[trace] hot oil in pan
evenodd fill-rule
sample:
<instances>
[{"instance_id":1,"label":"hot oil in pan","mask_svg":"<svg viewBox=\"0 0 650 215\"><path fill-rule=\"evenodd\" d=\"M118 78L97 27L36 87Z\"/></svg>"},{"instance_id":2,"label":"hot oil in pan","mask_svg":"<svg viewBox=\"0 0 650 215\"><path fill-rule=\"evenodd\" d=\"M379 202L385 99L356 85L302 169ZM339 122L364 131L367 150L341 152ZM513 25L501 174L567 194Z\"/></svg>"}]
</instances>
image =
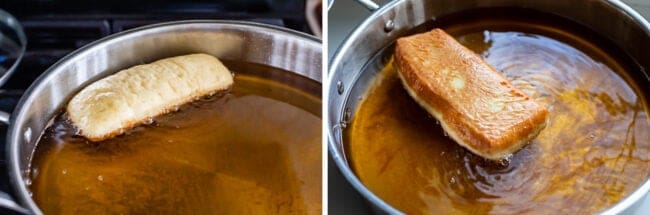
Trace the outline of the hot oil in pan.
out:
<instances>
[{"instance_id":1,"label":"hot oil in pan","mask_svg":"<svg viewBox=\"0 0 650 215\"><path fill-rule=\"evenodd\" d=\"M442 27L467 47L480 54L498 70L502 71L512 83L550 109L548 125L535 140L508 159L498 164L484 160L461 147L445 135L440 125L407 94L389 60L386 67L378 74L355 113L353 121L345 133L347 154L356 174L369 189L392 206L409 214L429 213L434 214L511 214L534 213L591 214L608 208L628 195L646 181L650 172L650 128L646 99L635 82L647 86L647 79L629 77L631 73L640 72L634 63L602 41L585 40L596 36L577 31L578 27L567 27L566 21L551 22L557 18L526 11L527 16L507 16L508 11L493 11L487 10L453 16L433 24ZM517 17L532 17L530 21Z\"/></svg>"},{"instance_id":2,"label":"hot oil in pan","mask_svg":"<svg viewBox=\"0 0 650 215\"><path fill-rule=\"evenodd\" d=\"M228 67L237 72L232 90L185 105L176 112L155 118L152 124L138 127L124 135L99 143L89 143L84 139L73 135L74 131L63 115L57 117L41 138L33 161L31 190L38 205L45 214L319 214L321 210L321 153L320 84L289 73L265 67L230 63ZM237 71L258 71L245 73Z\"/></svg>"}]
</instances>

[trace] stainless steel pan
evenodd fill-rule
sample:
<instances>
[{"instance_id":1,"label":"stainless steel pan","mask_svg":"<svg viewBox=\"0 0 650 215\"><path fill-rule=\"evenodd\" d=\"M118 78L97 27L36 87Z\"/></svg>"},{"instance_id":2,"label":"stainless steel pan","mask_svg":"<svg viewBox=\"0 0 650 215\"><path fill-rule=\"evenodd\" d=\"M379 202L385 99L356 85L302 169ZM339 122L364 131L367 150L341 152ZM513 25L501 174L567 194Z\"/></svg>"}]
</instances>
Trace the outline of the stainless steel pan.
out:
<instances>
[{"instance_id":1,"label":"stainless steel pan","mask_svg":"<svg viewBox=\"0 0 650 215\"><path fill-rule=\"evenodd\" d=\"M9 120L3 122L9 124L9 131L7 137L7 159L11 185L16 194L16 202L5 196L1 201L6 201L16 212L42 214L38 207L32 199L28 187L31 182L28 178L30 164L37 140L53 116L60 107L66 104L69 98L82 87L92 82L117 71L135 65L177 55L199 52L207 53L222 59L261 64L293 72L319 82L321 81L322 51L320 40L302 33L272 26L247 22L219 21L184 21L158 24L135 29L109 36L86 46L68 55L52 66L31 85L20 100Z\"/></svg>"},{"instance_id":2,"label":"stainless steel pan","mask_svg":"<svg viewBox=\"0 0 650 215\"><path fill-rule=\"evenodd\" d=\"M342 131L350 120L359 100L377 71L385 65L387 57L392 54L392 50L387 49L398 37L414 33L413 29L432 19L449 14L469 9L495 7L518 7L529 8L565 17L591 29L606 37L634 58L642 69L639 75L649 80L650 58L650 24L635 11L619 1L589 0L562 1L548 0L401 0L393 1L381 7L369 0L357 0L364 6L374 12L350 34L331 60L325 92L325 98L328 110L325 122L328 133L329 152L344 176L355 189L380 213L398 214L402 213L385 202L364 186L351 169L346 160L343 146ZM650 189L650 180L648 180L627 198L602 213L609 214L629 213L636 209Z\"/></svg>"}]
</instances>

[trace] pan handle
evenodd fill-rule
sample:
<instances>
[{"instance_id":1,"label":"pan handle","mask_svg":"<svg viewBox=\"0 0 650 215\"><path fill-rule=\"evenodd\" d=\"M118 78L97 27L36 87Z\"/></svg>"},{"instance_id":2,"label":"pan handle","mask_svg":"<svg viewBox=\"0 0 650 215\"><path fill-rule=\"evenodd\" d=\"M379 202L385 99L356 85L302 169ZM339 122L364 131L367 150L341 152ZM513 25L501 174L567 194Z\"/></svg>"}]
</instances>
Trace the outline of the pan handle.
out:
<instances>
[{"instance_id":1,"label":"pan handle","mask_svg":"<svg viewBox=\"0 0 650 215\"><path fill-rule=\"evenodd\" d=\"M10 115L9 113L2 111L0 111L0 123L7 125L9 125Z\"/></svg>"},{"instance_id":2,"label":"pan handle","mask_svg":"<svg viewBox=\"0 0 650 215\"><path fill-rule=\"evenodd\" d=\"M0 213L3 214L10 214L23 215L30 214L28 210L24 208L14 201L9 195L9 194L2 192L0 192Z\"/></svg>"},{"instance_id":3,"label":"pan handle","mask_svg":"<svg viewBox=\"0 0 650 215\"><path fill-rule=\"evenodd\" d=\"M379 5L373 1L371 0L356 0L356 1L367 9L372 12L378 9L379 9Z\"/></svg>"},{"instance_id":4,"label":"pan handle","mask_svg":"<svg viewBox=\"0 0 650 215\"><path fill-rule=\"evenodd\" d=\"M7 193L0 191L0 214L30 214L28 210L20 205ZM8 126L10 124L9 119L10 121L10 114L6 112L2 111L0 111L0 123Z\"/></svg>"}]
</instances>

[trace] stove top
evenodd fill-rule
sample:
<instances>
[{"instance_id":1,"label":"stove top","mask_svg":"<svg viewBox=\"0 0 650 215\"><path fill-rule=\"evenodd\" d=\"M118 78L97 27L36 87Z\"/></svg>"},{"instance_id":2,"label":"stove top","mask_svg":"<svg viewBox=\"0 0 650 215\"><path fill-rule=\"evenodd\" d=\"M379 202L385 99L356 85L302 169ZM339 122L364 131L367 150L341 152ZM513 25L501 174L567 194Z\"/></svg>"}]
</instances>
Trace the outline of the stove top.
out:
<instances>
[{"instance_id":1,"label":"stove top","mask_svg":"<svg viewBox=\"0 0 650 215\"><path fill-rule=\"evenodd\" d=\"M28 41L27 50L17 69L4 85L0 89L0 110L11 113L25 90L30 86L33 81L52 65L67 54L91 42L109 35L129 29L151 24L178 20L199 19L221 19L250 21L280 26L307 33L312 34L305 19L305 2L293 0L269 1L271 0L232 0L220 1L198 0L188 2L167 0L159 1L149 0L145 1L139 0L132 1L118 0L88 3L84 0L2 0L0 4L0 8L14 15L23 27ZM0 191L12 194L13 190L9 186L5 155L5 147L0 147ZM0 144L4 145L8 126L0 125ZM1 208L0 213L6 214Z\"/></svg>"}]
</instances>

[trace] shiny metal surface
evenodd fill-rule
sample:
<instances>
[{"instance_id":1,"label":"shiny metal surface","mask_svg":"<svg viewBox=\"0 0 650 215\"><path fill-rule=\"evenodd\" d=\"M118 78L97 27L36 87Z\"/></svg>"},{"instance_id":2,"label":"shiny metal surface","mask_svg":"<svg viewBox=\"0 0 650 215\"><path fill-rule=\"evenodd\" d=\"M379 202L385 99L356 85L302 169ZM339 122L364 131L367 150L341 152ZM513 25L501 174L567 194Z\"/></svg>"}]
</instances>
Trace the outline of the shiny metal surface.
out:
<instances>
[{"instance_id":1,"label":"shiny metal surface","mask_svg":"<svg viewBox=\"0 0 650 215\"><path fill-rule=\"evenodd\" d=\"M0 9L0 63L4 61L14 61L10 67L6 68L0 65L0 87L4 84L14 71L22 58L26 50L27 40L21 25L20 24L17 19L7 12ZM17 37L18 41L16 41L7 35L3 35L5 33L13 35Z\"/></svg>"},{"instance_id":2,"label":"shiny metal surface","mask_svg":"<svg viewBox=\"0 0 650 215\"><path fill-rule=\"evenodd\" d=\"M101 39L78 50L65 57L51 67L32 84L21 99L11 117L9 131L7 136L9 173L12 186L15 190L18 203L33 213L42 214L31 198L27 185L31 182L27 178L31 157L36 146L37 139L46 127L51 118L68 99L83 86L119 70L135 65L150 62L161 58L190 53L201 52L213 55L222 59L267 65L296 73L320 82L322 65L321 58L322 48L319 40L305 34L277 27L249 22L215 21L184 21L158 24L127 31Z\"/></svg>"},{"instance_id":3,"label":"shiny metal surface","mask_svg":"<svg viewBox=\"0 0 650 215\"><path fill-rule=\"evenodd\" d=\"M356 1L367 9L371 11L374 11L378 9L379 7L379 5L371 0L356 0Z\"/></svg>"},{"instance_id":4,"label":"shiny metal surface","mask_svg":"<svg viewBox=\"0 0 650 215\"><path fill-rule=\"evenodd\" d=\"M306 19L311 31L317 36L321 39L323 31L322 26L322 16L320 16L322 12L322 0L307 0L306 2L305 13Z\"/></svg>"},{"instance_id":5,"label":"shiny metal surface","mask_svg":"<svg viewBox=\"0 0 650 215\"><path fill-rule=\"evenodd\" d=\"M10 115L9 113L4 112L0 111L0 123L7 125L9 125Z\"/></svg>"},{"instance_id":6,"label":"shiny metal surface","mask_svg":"<svg viewBox=\"0 0 650 215\"><path fill-rule=\"evenodd\" d=\"M0 63L5 64L0 66L0 87L6 82L16 69L22 58L25 52L27 40L21 25L20 24L17 19L7 12L0 9ZM7 193L0 192L0 207L8 209L18 213L26 213L27 211L14 202L14 200ZM9 114L0 111L0 123L8 125L9 121ZM18 42L14 40L18 38ZM9 68L5 68L8 64Z\"/></svg>"},{"instance_id":7,"label":"shiny metal surface","mask_svg":"<svg viewBox=\"0 0 650 215\"><path fill-rule=\"evenodd\" d=\"M381 7L351 33L331 60L326 84L325 95L329 110L326 117L326 126L328 130L328 148L334 161L350 184L370 202L380 213L399 214L402 213L376 196L362 184L349 167L343 151L342 130L346 125L362 94L377 70L383 66L383 56L392 52L386 50L398 37L410 34L413 28L437 17L460 11L478 7L526 7L566 17L592 29L612 41L618 46L630 54L644 70L644 77L649 78L647 69L650 68L650 54L646 50L650 49L650 24L638 14L620 1L581 0L577 1L500 0L496 1L465 0L455 1L397 0ZM632 194L613 207L603 212L605 214L626 214L634 212L650 189L650 179ZM391 31L385 31L388 22L393 22Z\"/></svg>"}]
</instances>

